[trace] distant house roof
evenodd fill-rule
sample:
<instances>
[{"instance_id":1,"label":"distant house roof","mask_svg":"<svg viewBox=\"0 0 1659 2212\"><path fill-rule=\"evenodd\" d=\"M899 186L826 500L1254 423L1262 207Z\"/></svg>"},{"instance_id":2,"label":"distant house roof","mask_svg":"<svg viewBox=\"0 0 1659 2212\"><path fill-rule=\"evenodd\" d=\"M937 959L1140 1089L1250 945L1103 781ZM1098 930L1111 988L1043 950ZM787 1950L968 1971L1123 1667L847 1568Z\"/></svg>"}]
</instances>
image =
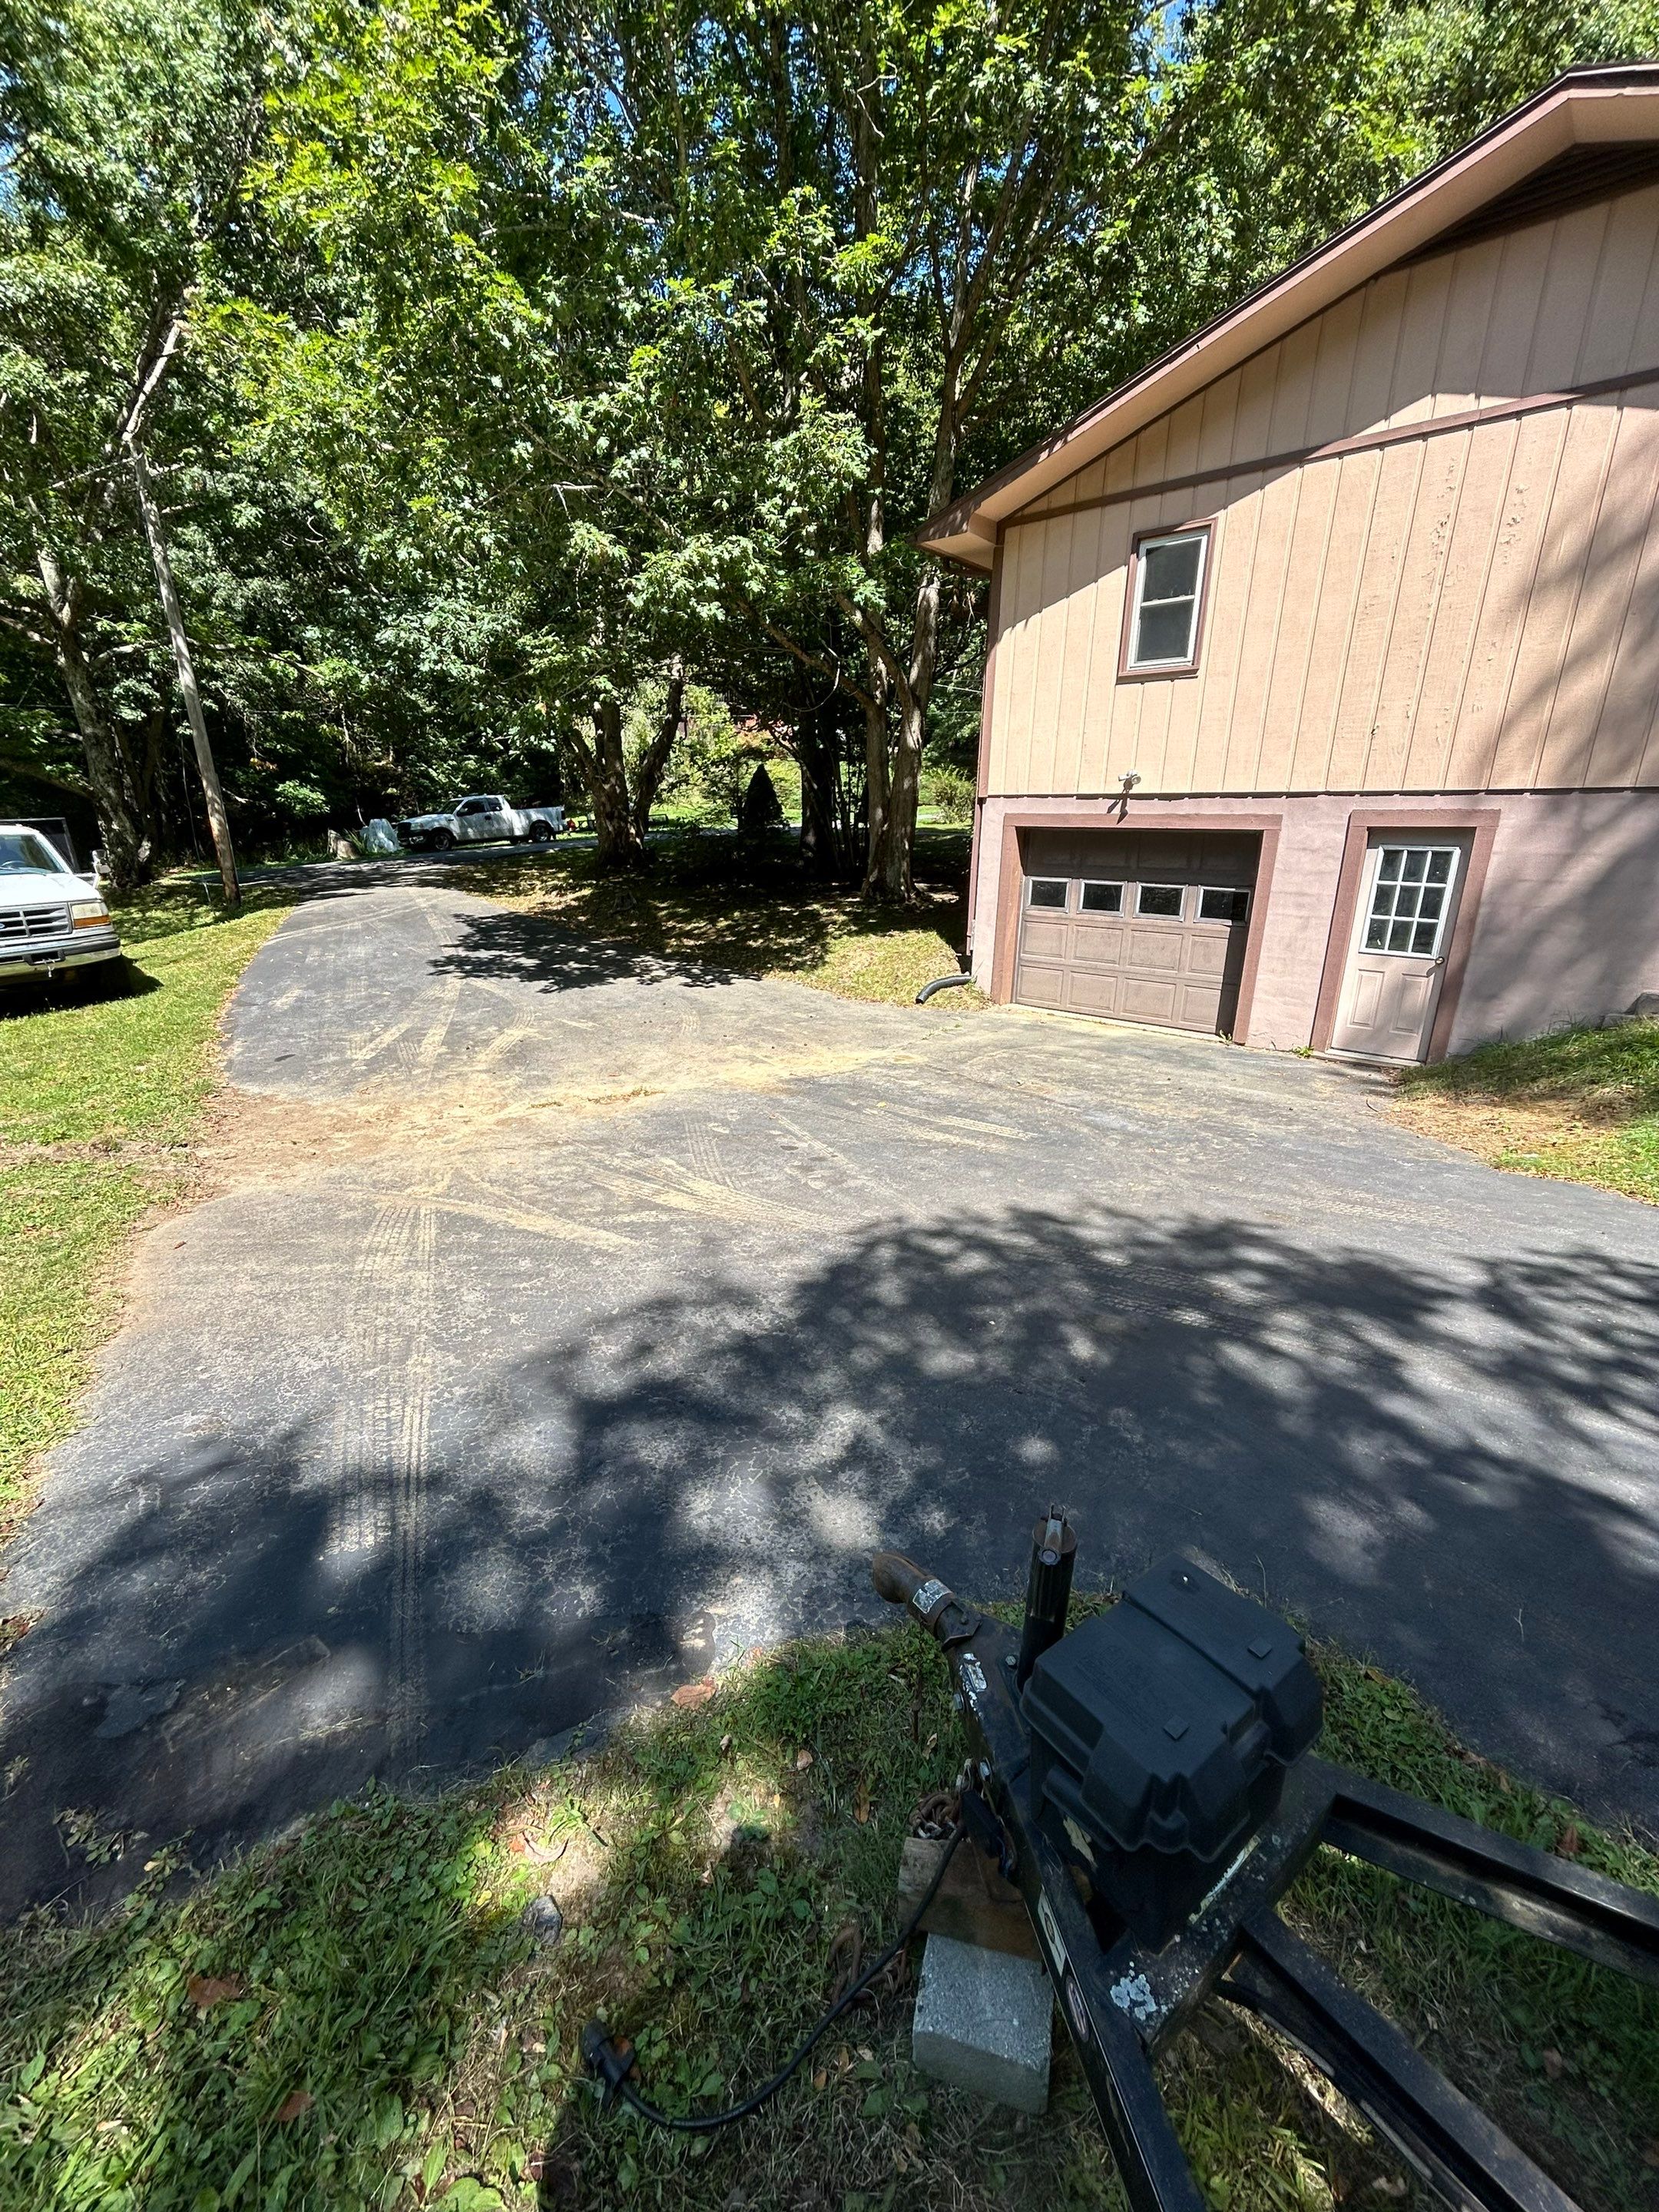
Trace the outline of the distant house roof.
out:
<instances>
[{"instance_id":1,"label":"distant house roof","mask_svg":"<svg viewBox=\"0 0 1659 2212\"><path fill-rule=\"evenodd\" d=\"M1155 361L1007 465L928 519L915 535L918 544L982 570L990 568L1000 522L1196 392L1370 279L1404 262L1554 214L1659 176L1659 62L1576 68Z\"/></svg>"}]
</instances>

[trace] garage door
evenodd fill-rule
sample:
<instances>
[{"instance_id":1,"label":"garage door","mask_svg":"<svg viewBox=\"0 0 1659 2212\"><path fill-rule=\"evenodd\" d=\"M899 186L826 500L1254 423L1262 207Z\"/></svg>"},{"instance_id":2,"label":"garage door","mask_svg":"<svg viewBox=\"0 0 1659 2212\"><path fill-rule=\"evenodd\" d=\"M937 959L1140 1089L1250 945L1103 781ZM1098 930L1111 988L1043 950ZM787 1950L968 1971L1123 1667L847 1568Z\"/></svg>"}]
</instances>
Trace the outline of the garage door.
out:
<instances>
[{"instance_id":1,"label":"garage door","mask_svg":"<svg viewBox=\"0 0 1659 2212\"><path fill-rule=\"evenodd\" d=\"M1259 856L1256 836L1128 830L1118 832L1026 832L1014 996L1026 1005L1199 1030L1231 1032Z\"/></svg>"}]
</instances>

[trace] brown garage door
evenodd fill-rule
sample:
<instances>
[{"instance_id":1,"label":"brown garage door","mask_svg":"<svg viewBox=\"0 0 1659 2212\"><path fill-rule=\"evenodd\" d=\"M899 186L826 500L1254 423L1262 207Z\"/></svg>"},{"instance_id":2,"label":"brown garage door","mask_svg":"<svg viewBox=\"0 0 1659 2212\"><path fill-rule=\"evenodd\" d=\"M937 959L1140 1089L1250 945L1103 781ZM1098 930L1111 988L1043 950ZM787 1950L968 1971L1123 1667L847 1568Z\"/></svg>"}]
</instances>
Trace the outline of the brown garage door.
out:
<instances>
[{"instance_id":1,"label":"brown garage door","mask_svg":"<svg viewBox=\"0 0 1659 2212\"><path fill-rule=\"evenodd\" d=\"M1026 1005L1200 1030L1231 1032L1260 850L1256 835L1125 830L1117 832L1029 831L1025 836L1015 997Z\"/></svg>"}]
</instances>

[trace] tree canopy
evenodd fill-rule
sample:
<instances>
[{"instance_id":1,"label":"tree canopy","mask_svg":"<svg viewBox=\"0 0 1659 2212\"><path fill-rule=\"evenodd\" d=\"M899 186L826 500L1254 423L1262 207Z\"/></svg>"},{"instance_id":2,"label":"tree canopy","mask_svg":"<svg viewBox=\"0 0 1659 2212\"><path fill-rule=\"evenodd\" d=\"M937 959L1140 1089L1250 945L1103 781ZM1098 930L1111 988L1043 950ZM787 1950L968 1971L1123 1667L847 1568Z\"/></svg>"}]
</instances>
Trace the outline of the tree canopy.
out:
<instances>
[{"instance_id":1,"label":"tree canopy","mask_svg":"<svg viewBox=\"0 0 1659 2212\"><path fill-rule=\"evenodd\" d=\"M915 526L959 490L1571 62L1650 50L1659 4L1514 5L1511 0L1191 0L1177 9L1125 0L580 0L574 9L468 0L14 0L0 33L0 805L33 812L89 805L111 868L134 881L189 845L201 812L132 473L140 450L166 517L180 600L239 835L270 842L482 786L548 797L562 781L592 809L608 857L633 860L697 699L771 736L800 762L805 842L881 897L905 897L923 762L966 765L977 720L983 593L914 547Z\"/></svg>"}]
</instances>

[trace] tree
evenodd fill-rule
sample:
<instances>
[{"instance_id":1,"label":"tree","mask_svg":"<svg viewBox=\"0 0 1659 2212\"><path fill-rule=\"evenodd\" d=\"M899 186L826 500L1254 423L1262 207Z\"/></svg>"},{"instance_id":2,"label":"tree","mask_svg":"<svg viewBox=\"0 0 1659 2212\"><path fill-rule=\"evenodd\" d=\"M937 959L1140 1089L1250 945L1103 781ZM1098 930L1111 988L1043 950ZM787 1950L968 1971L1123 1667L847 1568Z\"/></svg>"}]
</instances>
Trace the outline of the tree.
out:
<instances>
[{"instance_id":1,"label":"tree","mask_svg":"<svg viewBox=\"0 0 1659 2212\"><path fill-rule=\"evenodd\" d=\"M6 461L0 492L7 574L3 617L20 638L52 653L78 728L106 862L118 888L143 878L155 857L150 781L109 701L108 666L117 655L144 649L131 629L135 609L156 599L145 574L146 532L138 522L149 479L142 442L163 386L178 368L185 313L228 230L258 115L261 44L252 21L203 0L73 0L62 12L27 0L8 15L0 63L7 97L0 136L9 185L0 209L0 432ZM163 527L159 503L149 499L150 537ZM182 621L169 642L178 659Z\"/></svg>"},{"instance_id":2,"label":"tree","mask_svg":"<svg viewBox=\"0 0 1659 2212\"><path fill-rule=\"evenodd\" d=\"M301 272L282 315L250 299L228 307L271 445L307 455L332 527L368 551L376 568L447 574L471 601L511 609L514 658L546 737L573 770L594 813L602 866L635 865L679 724L696 618L645 580L655 534L635 503L605 495L601 360L627 340L637 300L653 281L648 254L616 227L603 184L569 169L514 25L428 0L393 13L338 9L323 0L273 101L270 150L255 183L262 210ZM631 762L623 738L625 705L652 681L663 687L660 723Z\"/></svg>"},{"instance_id":3,"label":"tree","mask_svg":"<svg viewBox=\"0 0 1659 2212\"><path fill-rule=\"evenodd\" d=\"M884 898L908 896L919 779L943 672L956 729L982 599L909 543L915 527L962 489L1575 58L1654 43L1652 6L1555 4L1542 18L1507 1L1389 8L1359 0L1194 0L1177 11L1120 0L997 0L944 11L908 0L717 0L691 15L667 0L634 0L612 10L547 18L541 36L564 60L558 132L611 181L623 233L654 240L660 269L611 398L606 473L660 530L659 576L678 572L858 711L864 729L865 886Z\"/></svg>"},{"instance_id":4,"label":"tree","mask_svg":"<svg viewBox=\"0 0 1659 2212\"><path fill-rule=\"evenodd\" d=\"M660 0L543 29L568 58L559 131L613 180L625 222L657 241L662 274L643 301L655 325L610 394L609 489L648 514L662 540L654 568L665 592L679 579L757 624L774 647L854 703L863 720L867 890L908 896L920 769L948 629L976 618L970 593L909 547L907 533L1040 417L1108 347L1078 339L1077 304L1110 271L1126 305L1152 258L1135 243L1146 225L1186 229L1181 203L1242 115L1279 150L1315 137L1332 88L1352 75L1358 8L1287 0L1217 0L1182 13L1083 0L1023 0L939 13L909 0L824 0L812 8L714 5L692 21ZM1297 171L1311 186L1322 166L1304 153ZM1304 224L1324 207L1310 188Z\"/></svg>"},{"instance_id":5,"label":"tree","mask_svg":"<svg viewBox=\"0 0 1659 2212\"><path fill-rule=\"evenodd\" d=\"M803 847L816 865L857 868L872 897L907 896L922 759L971 760L985 610L982 587L921 556L911 535L930 511L1569 60L1653 43L1653 7L1491 0L1192 0L1178 12L1113 0L977 0L942 12L911 0L615 1L566 13L448 0L280 0L276 12L240 0L23 0L0 19L0 769L90 785L117 872L138 876L179 825L173 665L182 644L225 769L226 814L255 825L359 816L473 784L521 786L562 758L595 810L606 862L636 862L675 742L670 691L701 684L789 744L802 769ZM161 624L147 537L174 581L178 620ZM664 708L639 738L647 693Z\"/></svg>"},{"instance_id":6,"label":"tree","mask_svg":"<svg viewBox=\"0 0 1659 2212\"><path fill-rule=\"evenodd\" d=\"M576 718L570 724L569 747L595 819L598 864L603 868L636 865L644 856L651 815L674 742L682 732L685 671L683 659L676 654L671 662L652 731L630 763L623 741L623 700L610 689L592 706L591 734Z\"/></svg>"}]
</instances>

